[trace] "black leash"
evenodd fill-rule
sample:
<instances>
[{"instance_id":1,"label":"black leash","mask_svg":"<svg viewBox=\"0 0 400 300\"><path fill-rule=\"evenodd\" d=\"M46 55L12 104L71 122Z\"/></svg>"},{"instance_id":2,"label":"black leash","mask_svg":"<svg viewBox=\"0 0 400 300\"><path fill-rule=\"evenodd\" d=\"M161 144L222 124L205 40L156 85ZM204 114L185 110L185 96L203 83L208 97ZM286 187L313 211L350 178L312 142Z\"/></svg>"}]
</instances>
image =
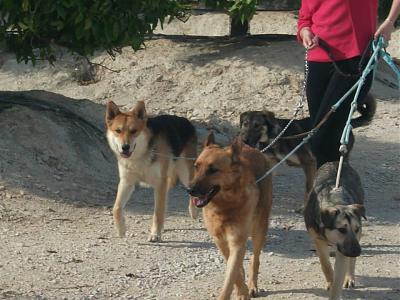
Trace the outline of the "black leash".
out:
<instances>
[{"instance_id":1,"label":"black leash","mask_svg":"<svg viewBox=\"0 0 400 300\"><path fill-rule=\"evenodd\" d=\"M363 66L365 61L366 61L367 57L369 57L371 52L371 48L373 40L370 41L367 46L364 50L361 57L360 61L359 61L357 73L346 73L341 70L336 61L331 51L329 46L324 40L320 39L319 40L319 45L327 54L331 60L334 67L337 72L342 76L350 78L358 78L360 77L362 73L364 68Z\"/></svg>"}]
</instances>

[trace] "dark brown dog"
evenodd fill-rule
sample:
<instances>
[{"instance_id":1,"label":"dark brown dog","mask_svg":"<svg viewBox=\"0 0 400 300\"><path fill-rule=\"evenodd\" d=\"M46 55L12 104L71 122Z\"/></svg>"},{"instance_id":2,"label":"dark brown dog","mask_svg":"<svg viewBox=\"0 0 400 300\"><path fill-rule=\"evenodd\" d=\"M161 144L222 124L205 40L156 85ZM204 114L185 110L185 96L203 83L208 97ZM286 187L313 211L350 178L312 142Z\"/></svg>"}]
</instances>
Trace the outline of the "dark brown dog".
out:
<instances>
[{"instance_id":1,"label":"dark brown dog","mask_svg":"<svg viewBox=\"0 0 400 300\"><path fill-rule=\"evenodd\" d=\"M267 111L248 111L240 114L240 119L241 137L246 144L261 150L264 148L279 134L289 121L288 119L282 119L276 118L273 112ZM305 185L306 189L304 198L305 202L312 187L316 169L316 162L310 148L309 144L305 144L294 154L286 161L288 166L302 167L306 177ZM352 120L352 126L355 128L368 125L372 120L376 110L376 99L369 93L361 104L358 105L357 110L362 115ZM295 147L300 143L302 138L296 139L280 139L269 149L264 153L268 156L276 163L289 153ZM306 132L312 129L312 123L309 117L301 120L295 120L288 128L284 136L290 136ZM350 151L354 142L354 137L351 133L348 149Z\"/></svg>"},{"instance_id":2,"label":"dark brown dog","mask_svg":"<svg viewBox=\"0 0 400 300\"><path fill-rule=\"evenodd\" d=\"M329 295L329 300L339 300L343 285L346 287L355 287L354 277L356 258L361 252L361 248L359 243L361 236L361 217L365 217L365 209L363 205L364 194L359 176L355 170L349 165L347 161L344 161L341 176L340 187L336 189L335 186L338 167L338 162L329 162L320 167L317 172L314 186L311 192L305 208L304 214L306 226L315 244L323 272L328 283ZM336 253L335 268L333 270L329 261L329 245L336 246Z\"/></svg>"},{"instance_id":3,"label":"dark brown dog","mask_svg":"<svg viewBox=\"0 0 400 300\"><path fill-rule=\"evenodd\" d=\"M257 150L242 144L241 140L237 140L230 146L222 148L215 144L214 137L211 133L205 141L203 149L195 163L195 171L193 179L190 185L190 193L194 204L198 207L203 207L203 212L206 228L213 237L216 244L225 259L227 266L224 284L218 299L229 299L234 287L238 299L248 299L257 293L257 281L259 265L259 256L266 239L272 202L272 181L270 175L257 184L255 180L261 176L270 168L270 164L266 157ZM245 276L243 266L247 238L252 237L253 247L253 255L251 259L248 286L245 283Z\"/></svg>"}]
</instances>

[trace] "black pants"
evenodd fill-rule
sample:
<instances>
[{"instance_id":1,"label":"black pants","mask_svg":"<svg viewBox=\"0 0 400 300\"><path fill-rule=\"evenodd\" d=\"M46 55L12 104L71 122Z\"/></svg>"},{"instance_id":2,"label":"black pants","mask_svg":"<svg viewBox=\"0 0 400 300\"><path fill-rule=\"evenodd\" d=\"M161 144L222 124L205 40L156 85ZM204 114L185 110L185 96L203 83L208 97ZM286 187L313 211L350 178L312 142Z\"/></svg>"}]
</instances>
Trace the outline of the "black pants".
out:
<instances>
[{"instance_id":1,"label":"black pants","mask_svg":"<svg viewBox=\"0 0 400 300\"><path fill-rule=\"evenodd\" d=\"M307 83L306 92L310 116L314 126L318 123L338 100L355 84L358 79L357 77L345 77L335 70L334 65L330 62L309 62L309 73ZM327 162L339 160L340 156L339 148L341 136L350 111L350 106L355 94L355 90L329 118L327 122L322 125L320 129L311 139L311 148L316 158L318 168ZM349 73L354 74L358 73L360 57L356 57L351 59L335 62L343 73ZM357 100L362 102L368 92L372 84L373 77L372 72L368 75Z\"/></svg>"}]
</instances>

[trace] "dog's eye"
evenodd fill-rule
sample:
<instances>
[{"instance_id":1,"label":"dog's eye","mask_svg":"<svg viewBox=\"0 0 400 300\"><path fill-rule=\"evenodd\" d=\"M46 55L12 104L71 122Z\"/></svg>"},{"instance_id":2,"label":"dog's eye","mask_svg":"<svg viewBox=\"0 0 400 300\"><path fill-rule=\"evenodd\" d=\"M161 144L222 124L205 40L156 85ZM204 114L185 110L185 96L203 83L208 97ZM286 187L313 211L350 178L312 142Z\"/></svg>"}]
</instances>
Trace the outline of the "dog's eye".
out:
<instances>
[{"instance_id":1,"label":"dog's eye","mask_svg":"<svg viewBox=\"0 0 400 300\"><path fill-rule=\"evenodd\" d=\"M119 128L118 128L114 131L119 134L123 131Z\"/></svg>"},{"instance_id":2,"label":"dog's eye","mask_svg":"<svg viewBox=\"0 0 400 300\"><path fill-rule=\"evenodd\" d=\"M356 228L354 231L355 233L359 233L360 229L361 228Z\"/></svg>"},{"instance_id":3,"label":"dog's eye","mask_svg":"<svg viewBox=\"0 0 400 300\"><path fill-rule=\"evenodd\" d=\"M338 228L338 231L343 234L346 234L347 233L347 229L345 228Z\"/></svg>"},{"instance_id":4,"label":"dog's eye","mask_svg":"<svg viewBox=\"0 0 400 300\"><path fill-rule=\"evenodd\" d=\"M130 131L131 135L135 135L137 131L138 130L132 130Z\"/></svg>"},{"instance_id":5,"label":"dog's eye","mask_svg":"<svg viewBox=\"0 0 400 300\"><path fill-rule=\"evenodd\" d=\"M261 127L261 124L257 123L254 123L254 128L258 128Z\"/></svg>"},{"instance_id":6,"label":"dog's eye","mask_svg":"<svg viewBox=\"0 0 400 300\"><path fill-rule=\"evenodd\" d=\"M207 174L212 175L210 174L214 174L218 172L218 169L214 168L216 167L210 166L207 171Z\"/></svg>"}]
</instances>

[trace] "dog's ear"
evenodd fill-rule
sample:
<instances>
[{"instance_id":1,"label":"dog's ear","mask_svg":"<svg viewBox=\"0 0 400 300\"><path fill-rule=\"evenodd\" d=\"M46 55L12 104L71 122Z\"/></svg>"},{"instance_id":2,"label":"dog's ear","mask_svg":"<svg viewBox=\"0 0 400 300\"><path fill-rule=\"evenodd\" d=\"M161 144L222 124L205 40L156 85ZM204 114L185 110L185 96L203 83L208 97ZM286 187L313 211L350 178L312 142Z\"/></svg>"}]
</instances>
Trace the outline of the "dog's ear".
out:
<instances>
[{"instance_id":1,"label":"dog's ear","mask_svg":"<svg viewBox=\"0 0 400 300\"><path fill-rule=\"evenodd\" d=\"M240 155L242 151L243 146L243 142L240 138L236 138L232 144L231 146L232 158L232 164L238 164L240 161Z\"/></svg>"},{"instance_id":2,"label":"dog's ear","mask_svg":"<svg viewBox=\"0 0 400 300\"><path fill-rule=\"evenodd\" d=\"M240 114L240 127L242 127L244 120L247 116L248 116L249 112L244 112Z\"/></svg>"},{"instance_id":3,"label":"dog's ear","mask_svg":"<svg viewBox=\"0 0 400 300\"><path fill-rule=\"evenodd\" d=\"M321 221L324 226L325 227L329 229L333 229L335 226L336 217L339 215L340 211L338 208L334 207L329 207L321 210L320 215Z\"/></svg>"},{"instance_id":4,"label":"dog's ear","mask_svg":"<svg viewBox=\"0 0 400 300\"><path fill-rule=\"evenodd\" d=\"M267 121L273 121L275 118L275 114L271 111L265 111L264 109L263 113L264 119Z\"/></svg>"},{"instance_id":5,"label":"dog's ear","mask_svg":"<svg viewBox=\"0 0 400 300\"><path fill-rule=\"evenodd\" d=\"M207 136L203 143L203 147L208 147L206 146L212 145L216 143L215 140L214 134L213 131L210 131Z\"/></svg>"},{"instance_id":6,"label":"dog's ear","mask_svg":"<svg viewBox=\"0 0 400 300\"><path fill-rule=\"evenodd\" d=\"M358 204L354 204L350 205L351 208L354 213L361 219L361 217L365 219L366 220L367 220L366 215L364 214L366 214L364 205Z\"/></svg>"},{"instance_id":7,"label":"dog's ear","mask_svg":"<svg viewBox=\"0 0 400 300\"><path fill-rule=\"evenodd\" d=\"M146 109L145 110L145 105L144 101L137 101L136 105L135 106L132 111L132 113L136 115L138 118L143 120L147 118Z\"/></svg>"},{"instance_id":8,"label":"dog's ear","mask_svg":"<svg viewBox=\"0 0 400 300\"><path fill-rule=\"evenodd\" d=\"M113 101L109 101L106 106L106 121L110 121L114 119L119 113L120 115L120 111L118 107Z\"/></svg>"}]
</instances>

